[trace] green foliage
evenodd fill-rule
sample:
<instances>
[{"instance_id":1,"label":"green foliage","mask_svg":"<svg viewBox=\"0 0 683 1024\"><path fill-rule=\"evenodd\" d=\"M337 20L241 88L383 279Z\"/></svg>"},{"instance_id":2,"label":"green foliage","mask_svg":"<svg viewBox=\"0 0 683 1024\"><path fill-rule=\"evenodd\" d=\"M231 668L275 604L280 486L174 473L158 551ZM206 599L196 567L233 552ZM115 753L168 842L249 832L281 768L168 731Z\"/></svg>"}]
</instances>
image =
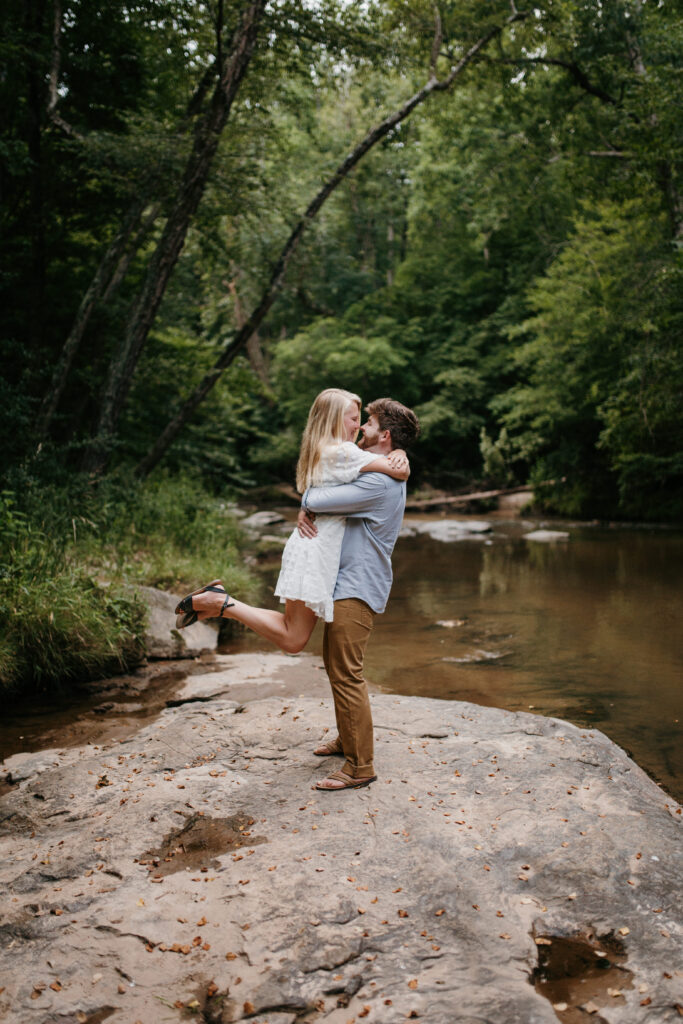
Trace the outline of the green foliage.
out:
<instances>
[{"instance_id":1,"label":"green foliage","mask_svg":"<svg viewBox=\"0 0 683 1024\"><path fill-rule=\"evenodd\" d=\"M23 491L21 509L16 494L4 491L0 501L0 690L65 688L77 682L123 671L143 658L146 607L134 588L134 583L187 591L218 576L247 599L256 597L255 580L242 565L238 549L240 531L230 506L207 493L192 479L161 476L143 485L122 476L110 476L95 493L86 481L73 481L70 490L34 482Z\"/></svg>"},{"instance_id":2,"label":"green foliage","mask_svg":"<svg viewBox=\"0 0 683 1024\"><path fill-rule=\"evenodd\" d=\"M526 338L515 354L526 380L494 401L519 456L536 464L536 474L569 477L565 502L558 489L554 507L569 514L587 514L594 508L606 512L618 490L618 506L623 514L668 517L681 514L680 460L683 438L680 417L680 397L683 386L683 354L674 339L680 336L682 318L680 269L672 266L664 219L649 202L636 199L617 204L609 201L588 207L576 219L573 237L545 275L537 279L527 295L535 314L515 330ZM645 472L640 486L636 485L638 465Z\"/></svg>"},{"instance_id":3,"label":"green foliage","mask_svg":"<svg viewBox=\"0 0 683 1024\"><path fill-rule=\"evenodd\" d=\"M364 157L308 227L256 344L225 373L165 458L169 474L197 478L211 494L293 476L301 429L313 395L328 385L349 387L366 400L389 393L417 409L423 425L411 478L455 488L485 475L501 483L533 481L547 509L568 514L670 519L681 517L681 210L680 55L683 25L673 5L625 0L607 4L554 0L536 6L481 54L451 91L436 94ZM9 0L3 13L0 60L24 70L0 77L0 100L8 116L0 140L3 194L0 212L0 407L5 441L0 457L16 489L53 486L56 547L88 542L115 569L157 580L203 575L195 554L160 533L137 554L119 497L105 526L103 506L70 480L101 407L103 381L178 188L193 133L192 117L212 93L216 9L225 13L224 43L242 8L235 0L215 8L186 0L139 5L63 3L57 114L75 131L64 130L48 113L54 11ZM142 457L257 303L292 226L321 185L365 134L428 79L435 11L428 0L393 0L368 6L329 0L312 6L284 0L268 6L256 51L220 141L210 178L136 372L113 452L119 471ZM119 283L96 309L74 364L49 440L37 454L32 429L54 365L105 248L116 236L132 200L141 195L158 215ZM443 77L476 39L511 13L508 0L464 0L440 4L442 39L435 71ZM168 479L154 499L133 487L136 502L173 506ZM210 538L188 517L186 541ZM100 494L116 492L117 480L101 482ZM169 537L177 527L162 513Z\"/></svg>"},{"instance_id":4,"label":"green foliage","mask_svg":"<svg viewBox=\"0 0 683 1024\"><path fill-rule=\"evenodd\" d=\"M70 563L61 544L37 528L24 513L17 510L10 492L3 492L0 502L0 536L2 540L0 571L0 690L10 691L31 687L40 689L65 687L75 682L126 669L140 660L144 647L142 636L146 611L140 599L120 586L102 586L81 567Z\"/></svg>"}]
</instances>

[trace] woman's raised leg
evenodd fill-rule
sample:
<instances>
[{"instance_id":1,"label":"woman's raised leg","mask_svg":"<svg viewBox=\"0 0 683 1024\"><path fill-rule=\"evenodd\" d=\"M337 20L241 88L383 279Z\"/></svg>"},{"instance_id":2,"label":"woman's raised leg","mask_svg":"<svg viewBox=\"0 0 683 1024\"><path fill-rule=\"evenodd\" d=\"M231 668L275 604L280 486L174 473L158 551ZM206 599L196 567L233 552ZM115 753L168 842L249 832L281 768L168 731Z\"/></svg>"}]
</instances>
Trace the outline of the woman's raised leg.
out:
<instances>
[{"instance_id":1,"label":"woman's raised leg","mask_svg":"<svg viewBox=\"0 0 683 1024\"><path fill-rule=\"evenodd\" d=\"M223 612L223 617L239 621L287 653L299 653L307 644L317 620L315 613L299 600L286 600L284 614L278 611L251 606L231 597L231 603ZM220 608L223 602L219 594L202 593L193 597L193 608L197 611L199 619L214 617L220 614Z\"/></svg>"}]
</instances>

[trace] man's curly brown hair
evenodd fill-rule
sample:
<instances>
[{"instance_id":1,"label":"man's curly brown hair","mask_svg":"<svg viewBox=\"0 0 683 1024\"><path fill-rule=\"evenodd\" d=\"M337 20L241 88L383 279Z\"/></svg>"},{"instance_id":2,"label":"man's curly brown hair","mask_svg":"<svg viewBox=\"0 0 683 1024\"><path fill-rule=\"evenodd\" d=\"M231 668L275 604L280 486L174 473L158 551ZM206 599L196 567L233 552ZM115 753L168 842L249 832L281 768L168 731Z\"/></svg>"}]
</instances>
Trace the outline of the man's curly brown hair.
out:
<instances>
[{"instance_id":1,"label":"man's curly brown hair","mask_svg":"<svg viewBox=\"0 0 683 1024\"><path fill-rule=\"evenodd\" d=\"M420 426L416 414L409 408L390 398L379 398L368 404L366 410L368 416L375 415L378 421L380 429L390 431L393 448L400 448L407 449L415 442L420 432Z\"/></svg>"}]
</instances>

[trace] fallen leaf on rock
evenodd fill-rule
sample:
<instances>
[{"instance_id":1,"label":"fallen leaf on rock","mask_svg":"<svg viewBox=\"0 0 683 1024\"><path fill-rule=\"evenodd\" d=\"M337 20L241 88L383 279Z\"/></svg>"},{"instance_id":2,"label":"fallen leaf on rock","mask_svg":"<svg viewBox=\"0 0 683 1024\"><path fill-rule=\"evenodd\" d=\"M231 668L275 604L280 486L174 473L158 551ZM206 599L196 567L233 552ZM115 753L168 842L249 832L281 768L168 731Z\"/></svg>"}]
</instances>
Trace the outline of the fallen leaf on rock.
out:
<instances>
[{"instance_id":1,"label":"fallen leaf on rock","mask_svg":"<svg viewBox=\"0 0 683 1024\"><path fill-rule=\"evenodd\" d=\"M255 1010L254 1004L249 1001L245 1001L243 1004L243 1012L246 1014L254 1014Z\"/></svg>"},{"instance_id":2,"label":"fallen leaf on rock","mask_svg":"<svg viewBox=\"0 0 683 1024\"><path fill-rule=\"evenodd\" d=\"M639 986L638 991L641 995L642 994L648 991L650 987L646 984L648 983L643 983Z\"/></svg>"},{"instance_id":3,"label":"fallen leaf on rock","mask_svg":"<svg viewBox=\"0 0 683 1024\"><path fill-rule=\"evenodd\" d=\"M640 1005L642 1006L646 1006L650 1005L652 1001L650 997L646 997L645 999L641 1000Z\"/></svg>"},{"instance_id":4,"label":"fallen leaf on rock","mask_svg":"<svg viewBox=\"0 0 683 1024\"><path fill-rule=\"evenodd\" d=\"M49 987L56 992L61 991L62 987L60 982L56 979L55 981L51 983Z\"/></svg>"},{"instance_id":5,"label":"fallen leaf on rock","mask_svg":"<svg viewBox=\"0 0 683 1024\"><path fill-rule=\"evenodd\" d=\"M218 987L213 980L212 982L209 983L207 990L207 997L212 998L218 991Z\"/></svg>"},{"instance_id":6,"label":"fallen leaf on rock","mask_svg":"<svg viewBox=\"0 0 683 1024\"><path fill-rule=\"evenodd\" d=\"M500 933L499 937L505 940L508 940L512 937L507 933Z\"/></svg>"},{"instance_id":7,"label":"fallen leaf on rock","mask_svg":"<svg viewBox=\"0 0 683 1024\"><path fill-rule=\"evenodd\" d=\"M399 909L398 912L398 916L402 918L406 918L410 915L407 911L403 909Z\"/></svg>"},{"instance_id":8,"label":"fallen leaf on rock","mask_svg":"<svg viewBox=\"0 0 683 1024\"><path fill-rule=\"evenodd\" d=\"M445 910L443 909L437 909L439 910L435 911L435 916L439 917L443 915L445 912Z\"/></svg>"},{"instance_id":9,"label":"fallen leaf on rock","mask_svg":"<svg viewBox=\"0 0 683 1024\"><path fill-rule=\"evenodd\" d=\"M586 1003L581 1007L586 1013L591 1014L591 1015L597 1013L599 1008L596 1004L590 1001Z\"/></svg>"},{"instance_id":10,"label":"fallen leaf on rock","mask_svg":"<svg viewBox=\"0 0 683 1024\"><path fill-rule=\"evenodd\" d=\"M76 1018L79 1024L86 1024L88 1018L86 1013L82 1011L76 1011Z\"/></svg>"},{"instance_id":11,"label":"fallen leaf on rock","mask_svg":"<svg viewBox=\"0 0 683 1024\"><path fill-rule=\"evenodd\" d=\"M418 980L416 979L412 979L408 981L408 986L409 988L414 990L418 988Z\"/></svg>"},{"instance_id":12,"label":"fallen leaf on rock","mask_svg":"<svg viewBox=\"0 0 683 1024\"><path fill-rule=\"evenodd\" d=\"M607 991L610 996L614 998L618 998L618 997L622 996L622 991L618 988L608 988Z\"/></svg>"},{"instance_id":13,"label":"fallen leaf on rock","mask_svg":"<svg viewBox=\"0 0 683 1024\"><path fill-rule=\"evenodd\" d=\"M574 892L567 895L567 899L570 900L574 900L577 898L577 894L578 893Z\"/></svg>"},{"instance_id":14,"label":"fallen leaf on rock","mask_svg":"<svg viewBox=\"0 0 683 1024\"><path fill-rule=\"evenodd\" d=\"M185 1005L182 1001L182 1000L177 999L173 1004L174 1008L181 1010L185 1009Z\"/></svg>"},{"instance_id":15,"label":"fallen leaf on rock","mask_svg":"<svg viewBox=\"0 0 683 1024\"><path fill-rule=\"evenodd\" d=\"M388 1005L389 1006L393 1005L392 999L388 998L384 1000L384 1005Z\"/></svg>"},{"instance_id":16,"label":"fallen leaf on rock","mask_svg":"<svg viewBox=\"0 0 683 1024\"><path fill-rule=\"evenodd\" d=\"M559 1002L557 1003L553 1003L553 1009L559 1012L567 1011L569 1005L565 1002Z\"/></svg>"},{"instance_id":17,"label":"fallen leaf on rock","mask_svg":"<svg viewBox=\"0 0 683 1024\"><path fill-rule=\"evenodd\" d=\"M552 940L544 937L535 937L535 944L540 946L541 945L552 945Z\"/></svg>"},{"instance_id":18,"label":"fallen leaf on rock","mask_svg":"<svg viewBox=\"0 0 683 1024\"><path fill-rule=\"evenodd\" d=\"M619 929L619 934L624 935L624 936L629 934L631 929L625 926Z\"/></svg>"},{"instance_id":19,"label":"fallen leaf on rock","mask_svg":"<svg viewBox=\"0 0 683 1024\"><path fill-rule=\"evenodd\" d=\"M358 1018L363 1018L368 1016L370 1012L371 1008L369 1005L364 1005L362 1009L358 1014Z\"/></svg>"},{"instance_id":20,"label":"fallen leaf on rock","mask_svg":"<svg viewBox=\"0 0 683 1024\"><path fill-rule=\"evenodd\" d=\"M227 952L225 956L225 960L231 961L237 959L237 954L233 952Z\"/></svg>"},{"instance_id":21,"label":"fallen leaf on rock","mask_svg":"<svg viewBox=\"0 0 683 1024\"><path fill-rule=\"evenodd\" d=\"M137 902L137 906L145 906L145 902L143 898L140 898Z\"/></svg>"},{"instance_id":22,"label":"fallen leaf on rock","mask_svg":"<svg viewBox=\"0 0 683 1024\"><path fill-rule=\"evenodd\" d=\"M208 923L206 918L203 916L201 919L196 922L196 926L201 927L205 926Z\"/></svg>"},{"instance_id":23,"label":"fallen leaf on rock","mask_svg":"<svg viewBox=\"0 0 683 1024\"><path fill-rule=\"evenodd\" d=\"M126 989L125 985L122 984L124 983L119 983L117 990L119 994L124 994L126 993Z\"/></svg>"}]
</instances>

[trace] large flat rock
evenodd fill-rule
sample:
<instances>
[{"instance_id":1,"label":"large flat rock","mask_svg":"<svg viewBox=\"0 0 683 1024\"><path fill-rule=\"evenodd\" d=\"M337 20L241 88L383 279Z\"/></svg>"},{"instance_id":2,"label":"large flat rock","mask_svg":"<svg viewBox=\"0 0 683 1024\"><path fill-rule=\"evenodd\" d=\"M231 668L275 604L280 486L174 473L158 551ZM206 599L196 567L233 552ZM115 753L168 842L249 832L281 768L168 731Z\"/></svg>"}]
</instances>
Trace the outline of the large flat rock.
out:
<instances>
[{"instance_id":1,"label":"large flat rock","mask_svg":"<svg viewBox=\"0 0 683 1024\"><path fill-rule=\"evenodd\" d=\"M30 756L19 755L16 785L0 800L0 879L6 892L2 929L0 1018L18 1024L107 1020L127 1024L198 1019L212 1024L375 1021L390 1024L412 1018L442 1024L538 1024L560 1020L632 1024L678 1020L682 981L680 808L604 735L555 720L452 702L376 694L374 702L379 780L369 788L339 794L314 791L314 780L341 762L314 758L312 748L334 718L328 697L268 697L245 704L224 696L168 709L151 725L121 743L36 753L36 773L30 771ZM541 956L551 969L571 938L587 963L568 988L568 1010L561 983L548 1000L530 981Z\"/></svg>"}]
</instances>

